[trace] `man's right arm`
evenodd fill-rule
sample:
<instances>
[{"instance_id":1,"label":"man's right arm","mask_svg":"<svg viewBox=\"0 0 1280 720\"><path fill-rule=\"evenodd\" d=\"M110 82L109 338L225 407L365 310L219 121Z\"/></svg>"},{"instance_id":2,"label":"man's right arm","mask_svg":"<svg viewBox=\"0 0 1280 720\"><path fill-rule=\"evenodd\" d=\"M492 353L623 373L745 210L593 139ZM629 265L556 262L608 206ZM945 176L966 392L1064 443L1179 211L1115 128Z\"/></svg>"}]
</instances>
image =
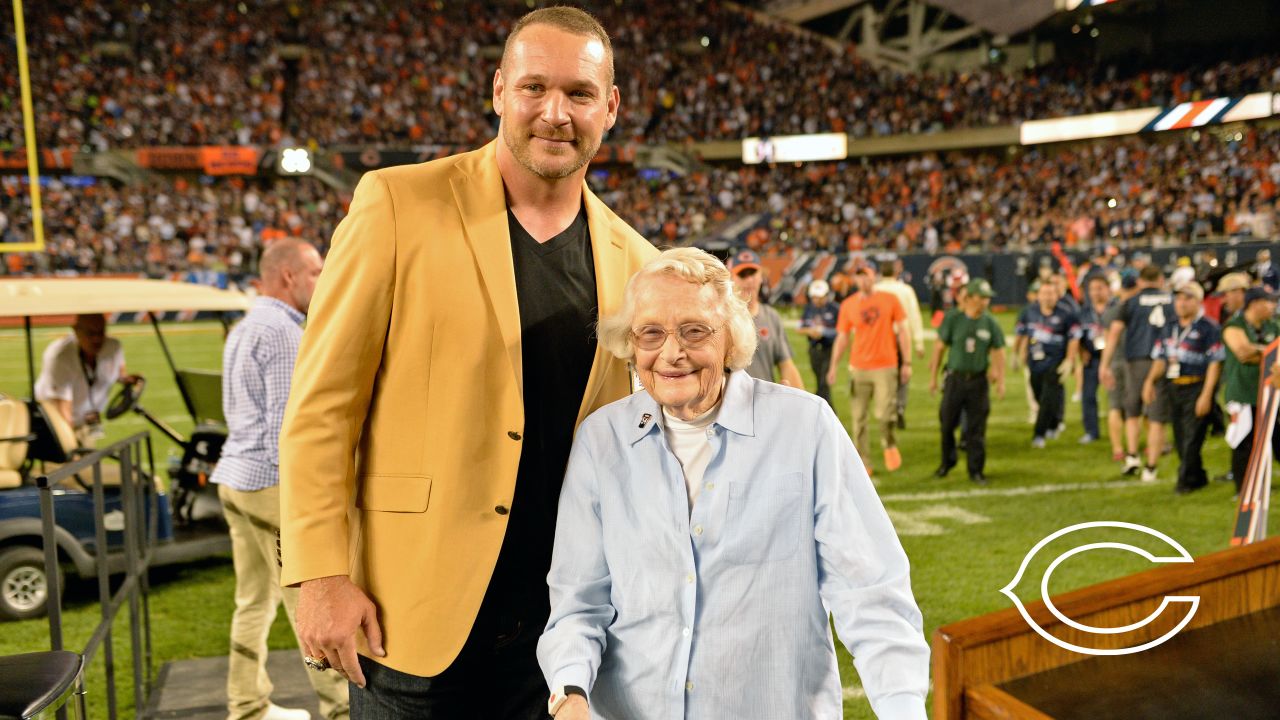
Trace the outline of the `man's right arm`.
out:
<instances>
[{"instance_id":1,"label":"man's right arm","mask_svg":"<svg viewBox=\"0 0 1280 720\"><path fill-rule=\"evenodd\" d=\"M389 322L395 281L395 221L389 189L378 173L369 173L360 181L347 216L337 228L310 307L309 320L298 353L280 439L282 585L295 585L307 579L348 574L347 511L354 489L354 452L367 412Z\"/></svg>"},{"instance_id":2,"label":"man's right arm","mask_svg":"<svg viewBox=\"0 0 1280 720\"><path fill-rule=\"evenodd\" d=\"M346 218L338 226L310 307L309 322L300 346L279 444L280 468L282 585L303 585L298 603L297 628L304 654L325 658L343 675L362 687L365 681L356 658L356 632L362 628L374 655L384 655L374 604L349 579L347 514L355 487L355 449L366 417L389 323L395 282L395 216L387 182L375 172L366 174L358 186Z\"/></svg>"},{"instance_id":3,"label":"man's right arm","mask_svg":"<svg viewBox=\"0 0 1280 720\"><path fill-rule=\"evenodd\" d=\"M1242 364L1255 364L1259 362L1263 352L1254 344L1250 342L1244 330L1238 327L1225 327L1222 334L1224 343Z\"/></svg>"}]
</instances>

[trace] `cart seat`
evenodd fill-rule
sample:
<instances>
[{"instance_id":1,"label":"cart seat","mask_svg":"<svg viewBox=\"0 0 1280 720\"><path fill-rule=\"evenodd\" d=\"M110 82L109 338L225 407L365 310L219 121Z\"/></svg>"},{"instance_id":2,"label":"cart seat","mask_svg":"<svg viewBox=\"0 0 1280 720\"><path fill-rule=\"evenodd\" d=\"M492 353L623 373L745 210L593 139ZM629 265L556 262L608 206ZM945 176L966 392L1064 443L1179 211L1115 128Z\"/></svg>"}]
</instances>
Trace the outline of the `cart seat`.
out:
<instances>
[{"instance_id":1,"label":"cart seat","mask_svg":"<svg viewBox=\"0 0 1280 720\"><path fill-rule=\"evenodd\" d=\"M222 401L222 377L220 372L189 369L178 369L176 375L186 392L186 396L189 401L189 409L196 424L209 423L225 425Z\"/></svg>"},{"instance_id":2,"label":"cart seat","mask_svg":"<svg viewBox=\"0 0 1280 720\"><path fill-rule=\"evenodd\" d=\"M21 468L27 455L30 427L30 420L28 408L24 403L15 399L0 395L0 490L20 486L22 481Z\"/></svg>"}]
</instances>

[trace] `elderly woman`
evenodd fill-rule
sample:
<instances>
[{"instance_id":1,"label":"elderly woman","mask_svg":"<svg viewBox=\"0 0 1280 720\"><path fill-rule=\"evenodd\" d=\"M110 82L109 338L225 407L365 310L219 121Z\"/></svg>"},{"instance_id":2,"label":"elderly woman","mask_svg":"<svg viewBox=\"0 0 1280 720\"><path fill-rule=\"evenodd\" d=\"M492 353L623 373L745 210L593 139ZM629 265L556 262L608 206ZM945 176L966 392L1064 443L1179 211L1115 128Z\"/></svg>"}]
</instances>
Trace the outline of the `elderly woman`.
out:
<instances>
[{"instance_id":1,"label":"elderly woman","mask_svg":"<svg viewBox=\"0 0 1280 720\"><path fill-rule=\"evenodd\" d=\"M753 378L740 370L751 361L756 342L753 322L722 263L701 250L684 248L666 251L631 278L620 313L601 321L600 340L613 354L631 361L645 390L593 413L577 431L560 500L550 585L552 614L538 647L539 661L552 692L550 706L556 719L822 719L842 717L842 692L828 617L829 607L841 638L851 652L872 706L880 718L925 718L929 653L910 586L908 560L851 442L828 405L815 395Z\"/></svg>"}]
</instances>

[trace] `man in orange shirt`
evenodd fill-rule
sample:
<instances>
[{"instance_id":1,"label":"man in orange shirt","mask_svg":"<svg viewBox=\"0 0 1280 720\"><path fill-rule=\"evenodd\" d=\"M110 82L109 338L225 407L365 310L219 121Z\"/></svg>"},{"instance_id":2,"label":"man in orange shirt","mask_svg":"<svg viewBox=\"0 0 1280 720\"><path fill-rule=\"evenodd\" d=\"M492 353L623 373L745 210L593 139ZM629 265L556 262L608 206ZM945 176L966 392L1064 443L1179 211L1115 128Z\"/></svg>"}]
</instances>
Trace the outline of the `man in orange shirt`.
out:
<instances>
[{"instance_id":1,"label":"man in orange shirt","mask_svg":"<svg viewBox=\"0 0 1280 720\"><path fill-rule=\"evenodd\" d=\"M876 417L880 424L885 466L890 473L901 467L901 456L895 442L896 396L898 385L910 379L911 365L908 361L898 368L898 356L910 358L910 331L902 305L894 295L874 289L875 273L871 268L862 268L855 273L855 283L859 291L842 302L837 324L837 333L827 378L829 384L835 383L838 360L849 346L849 363L851 382L851 436L865 464L869 466L869 410L874 403ZM850 332L854 337L850 347Z\"/></svg>"}]
</instances>

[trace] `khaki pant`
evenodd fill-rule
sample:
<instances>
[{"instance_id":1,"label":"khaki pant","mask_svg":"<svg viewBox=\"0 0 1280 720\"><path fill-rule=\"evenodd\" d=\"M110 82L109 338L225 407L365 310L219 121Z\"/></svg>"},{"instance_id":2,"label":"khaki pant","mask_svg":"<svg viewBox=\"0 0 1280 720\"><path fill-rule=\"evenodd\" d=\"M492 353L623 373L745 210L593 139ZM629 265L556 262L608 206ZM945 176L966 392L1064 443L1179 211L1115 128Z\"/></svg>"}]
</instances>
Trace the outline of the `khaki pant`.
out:
<instances>
[{"instance_id":1,"label":"khaki pant","mask_svg":"<svg viewBox=\"0 0 1280 720\"><path fill-rule=\"evenodd\" d=\"M236 581L235 608L231 625L231 646L227 684L228 720L255 720L265 715L273 687L266 671L268 633L282 601L291 625L296 630L295 614L298 595L298 588L281 588L278 556L279 500L278 486L245 493L219 484L218 491L230 532ZM306 668L307 677L318 696L321 714L330 720L349 718L348 691L346 679L334 670L319 672Z\"/></svg>"},{"instance_id":2,"label":"khaki pant","mask_svg":"<svg viewBox=\"0 0 1280 720\"><path fill-rule=\"evenodd\" d=\"M886 448L897 447L894 435L899 370L895 367L874 370L863 370L851 369L851 434L855 445L865 463L869 463L870 454L869 437L869 410L874 406L876 419L880 422L882 445Z\"/></svg>"}]
</instances>

